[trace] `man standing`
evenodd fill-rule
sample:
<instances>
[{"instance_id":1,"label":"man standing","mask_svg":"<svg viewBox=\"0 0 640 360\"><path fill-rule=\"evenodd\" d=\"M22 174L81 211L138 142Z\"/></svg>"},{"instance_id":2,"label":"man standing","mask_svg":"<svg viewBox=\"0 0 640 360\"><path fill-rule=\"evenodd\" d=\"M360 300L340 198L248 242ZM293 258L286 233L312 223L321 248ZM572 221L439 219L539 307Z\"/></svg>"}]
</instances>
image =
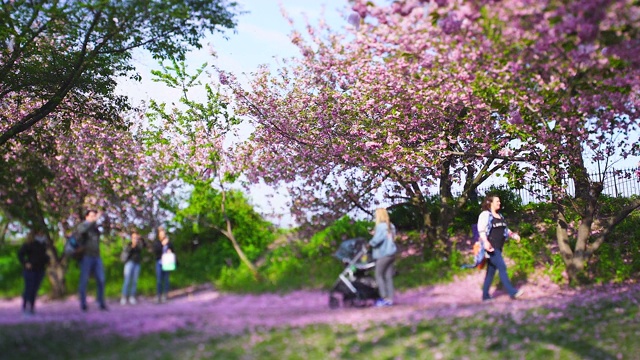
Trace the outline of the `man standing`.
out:
<instances>
[{"instance_id":1,"label":"man standing","mask_svg":"<svg viewBox=\"0 0 640 360\"><path fill-rule=\"evenodd\" d=\"M87 312L86 292L88 281L92 272L95 276L97 287L97 300L101 310L106 311L107 309L104 297L105 281L105 276L103 264L100 255L100 237L101 233L97 225L97 220L103 215L95 210L87 210L85 214L85 221L79 225L76 234L80 248L83 254L80 264L80 280L79 289L81 310Z\"/></svg>"}]
</instances>

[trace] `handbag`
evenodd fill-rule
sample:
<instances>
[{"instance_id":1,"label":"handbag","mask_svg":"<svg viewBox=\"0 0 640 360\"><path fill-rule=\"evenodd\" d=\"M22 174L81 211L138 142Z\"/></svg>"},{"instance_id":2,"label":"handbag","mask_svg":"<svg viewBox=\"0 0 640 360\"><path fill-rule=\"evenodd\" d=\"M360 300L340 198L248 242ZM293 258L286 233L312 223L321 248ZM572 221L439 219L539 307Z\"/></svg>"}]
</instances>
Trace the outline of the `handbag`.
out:
<instances>
[{"instance_id":1,"label":"handbag","mask_svg":"<svg viewBox=\"0 0 640 360\"><path fill-rule=\"evenodd\" d=\"M120 255L120 258L121 262L125 263L129 260L130 252L129 252L127 247L125 247L122 251Z\"/></svg>"},{"instance_id":2,"label":"handbag","mask_svg":"<svg viewBox=\"0 0 640 360\"><path fill-rule=\"evenodd\" d=\"M176 257L174 253L164 253L161 258L161 266L163 271L174 271L176 268Z\"/></svg>"}]
</instances>

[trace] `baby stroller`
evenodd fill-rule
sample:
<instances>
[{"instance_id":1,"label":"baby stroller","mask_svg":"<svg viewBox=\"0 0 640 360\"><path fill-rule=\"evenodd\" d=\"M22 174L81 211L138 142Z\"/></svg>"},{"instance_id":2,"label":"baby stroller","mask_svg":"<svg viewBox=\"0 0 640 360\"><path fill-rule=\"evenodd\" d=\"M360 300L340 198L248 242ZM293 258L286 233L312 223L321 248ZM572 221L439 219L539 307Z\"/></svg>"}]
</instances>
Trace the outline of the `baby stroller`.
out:
<instances>
[{"instance_id":1,"label":"baby stroller","mask_svg":"<svg viewBox=\"0 0 640 360\"><path fill-rule=\"evenodd\" d=\"M374 300L379 298L378 288L374 278L370 274L371 270L375 268L375 263L368 252L365 238L356 238L355 239L345 240L334 255L344 263L346 267L340 274L329 294L329 307L333 309L339 307L340 302L336 295L337 293L342 294L342 302L343 306L349 306L362 307L367 305L370 300Z\"/></svg>"}]
</instances>

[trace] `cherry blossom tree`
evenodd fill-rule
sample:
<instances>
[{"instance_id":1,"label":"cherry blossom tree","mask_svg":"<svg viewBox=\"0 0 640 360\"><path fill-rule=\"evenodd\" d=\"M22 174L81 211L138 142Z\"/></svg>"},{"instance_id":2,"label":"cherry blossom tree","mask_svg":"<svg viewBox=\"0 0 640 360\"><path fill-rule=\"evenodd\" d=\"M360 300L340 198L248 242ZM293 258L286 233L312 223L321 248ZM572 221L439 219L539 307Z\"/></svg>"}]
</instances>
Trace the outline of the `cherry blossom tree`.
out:
<instances>
[{"instance_id":1,"label":"cherry blossom tree","mask_svg":"<svg viewBox=\"0 0 640 360\"><path fill-rule=\"evenodd\" d=\"M60 119L56 119L57 126L37 125L11 139L2 150L0 160L0 210L29 229L39 229L48 233L48 251L52 260L48 272L54 298L66 293L64 279L69 260L57 251L56 240L60 240L60 234L73 229L84 217L84 211L88 208L101 209L106 212L102 225L107 236L114 230L122 229L136 220L131 209L138 209L146 204L145 192L152 187L144 170L150 167L143 165L140 155L144 150L126 128L105 125L95 120L95 114L59 112ZM23 108L14 111L26 113L31 109ZM73 108L73 104L67 102L64 107Z\"/></svg>"},{"instance_id":2,"label":"cherry blossom tree","mask_svg":"<svg viewBox=\"0 0 640 360\"><path fill-rule=\"evenodd\" d=\"M639 7L632 1L589 0L568 2L554 1L406 1L380 7L369 1L353 1L352 29L336 33L325 25L307 26L304 35L294 30L291 41L301 49L301 57L284 60L281 69L260 68L250 79L249 90L245 90L232 74L221 72L221 80L234 89L241 114L251 116L257 128L245 150L255 180L288 184L294 199L293 208L301 220L320 221L307 213L339 215L355 207L369 209L375 190L381 190L393 201L400 197L419 203L431 186L437 186L442 203L437 232L444 239L451 218L478 185L498 170L505 170L510 184L520 187L533 180L543 182L553 194L552 201L557 204L558 240L571 280L584 268L585 261L600 246L615 225L640 206L638 201L594 228L602 181L588 178L586 164L611 158L613 154L621 157L638 156L640 149L630 136L637 131L638 64L637 57ZM571 206L581 215L574 230L565 218L566 206ZM463 188L458 204L452 204L451 189L455 185ZM575 183L575 194L568 193L567 176Z\"/></svg>"},{"instance_id":3,"label":"cherry blossom tree","mask_svg":"<svg viewBox=\"0 0 640 360\"><path fill-rule=\"evenodd\" d=\"M455 215L475 194L476 189L491 175L507 165L503 152L511 139L498 123L499 117L508 115L507 108L492 106L483 90L485 80L477 75L486 72L486 61L490 61L475 42L458 41L457 34L428 19L424 9L419 8L409 17L381 11L376 23L363 23L349 33L336 32L321 24L318 28L308 26L305 35L294 31L291 41L300 48L302 57L286 60L282 68L274 72L262 67L250 80L250 90L244 90L231 74L221 72L222 80L234 89L239 105L238 113L254 119L256 131L244 150L252 164L248 166L254 180L263 179L269 183L286 183L293 198L292 209L301 222L326 223L355 208L370 212L376 201L376 193L383 192L391 203L409 202L423 210L432 238L447 243L448 229ZM432 220L426 210L427 197L434 192L440 196L441 212ZM463 193L454 200L453 191L457 184Z\"/></svg>"},{"instance_id":4,"label":"cherry blossom tree","mask_svg":"<svg viewBox=\"0 0 640 360\"><path fill-rule=\"evenodd\" d=\"M514 131L519 132L521 141L532 150L527 156L537 169L530 175L545 182L551 190L552 200L557 206L557 241L571 281L575 282L584 270L586 262L604 242L615 226L640 207L640 199L633 200L619 212L603 218L599 206L605 178L612 175L611 160L615 155L623 158L640 155L640 149L633 136L640 131L637 111L639 103L640 79L640 63L638 57L640 5L630 1L576 1L567 3L550 2L546 7L542 4L532 7L525 3L516 3L509 9L496 9L497 15L515 30L503 39L515 50L515 44L520 48L510 65L517 69L511 83L502 88L512 93ZM589 178L587 166L592 163L602 164L600 179ZM577 221L570 221L566 214L569 207L579 214ZM573 194L568 191L567 177L573 181L575 190Z\"/></svg>"}]
</instances>

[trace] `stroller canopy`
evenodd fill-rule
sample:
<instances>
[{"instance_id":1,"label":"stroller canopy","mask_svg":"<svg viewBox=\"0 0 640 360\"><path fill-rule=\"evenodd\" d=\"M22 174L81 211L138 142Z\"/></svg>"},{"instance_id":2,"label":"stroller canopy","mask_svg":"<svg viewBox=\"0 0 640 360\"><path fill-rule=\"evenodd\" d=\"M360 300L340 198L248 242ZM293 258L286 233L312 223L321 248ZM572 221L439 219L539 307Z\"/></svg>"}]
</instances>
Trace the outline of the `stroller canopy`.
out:
<instances>
[{"instance_id":1,"label":"stroller canopy","mask_svg":"<svg viewBox=\"0 0 640 360\"><path fill-rule=\"evenodd\" d=\"M333 256L340 260L351 259L357 255L358 251L360 251L361 247L366 243L366 239L360 237L346 240L341 243L338 249Z\"/></svg>"}]
</instances>

